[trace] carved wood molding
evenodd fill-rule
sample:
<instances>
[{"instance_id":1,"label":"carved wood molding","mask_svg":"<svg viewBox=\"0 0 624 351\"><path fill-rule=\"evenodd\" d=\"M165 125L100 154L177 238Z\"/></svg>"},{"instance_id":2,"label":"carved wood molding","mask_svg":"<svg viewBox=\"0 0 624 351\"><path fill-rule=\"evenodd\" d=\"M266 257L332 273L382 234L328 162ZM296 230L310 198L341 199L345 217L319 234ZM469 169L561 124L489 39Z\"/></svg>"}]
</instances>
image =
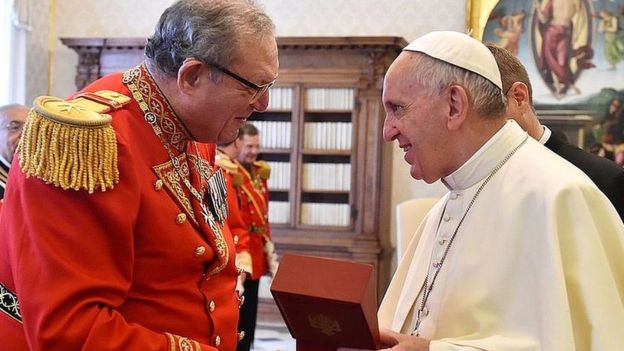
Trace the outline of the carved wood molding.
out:
<instances>
[{"instance_id":1,"label":"carved wood molding","mask_svg":"<svg viewBox=\"0 0 624 351\"><path fill-rule=\"evenodd\" d=\"M407 43L403 38L395 37L277 37L279 53L284 56L295 54L300 57L309 52L311 56L316 52L328 52L338 54L350 53L367 58L365 62L360 64L349 62L351 69L358 67L364 71L364 75L359 81L359 89L363 90L372 89L380 90L385 70L393 59ZM141 55L145 47L146 38L138 37L128 38L61 38L62 43L76 52L79 57L77 72L75 79L77 89L81 89L89 83L105 74L107 70L102 61L102 57L110 53L131 52ZM287 71L289 67L284 67Z\"/></svg>"}]
</instances>

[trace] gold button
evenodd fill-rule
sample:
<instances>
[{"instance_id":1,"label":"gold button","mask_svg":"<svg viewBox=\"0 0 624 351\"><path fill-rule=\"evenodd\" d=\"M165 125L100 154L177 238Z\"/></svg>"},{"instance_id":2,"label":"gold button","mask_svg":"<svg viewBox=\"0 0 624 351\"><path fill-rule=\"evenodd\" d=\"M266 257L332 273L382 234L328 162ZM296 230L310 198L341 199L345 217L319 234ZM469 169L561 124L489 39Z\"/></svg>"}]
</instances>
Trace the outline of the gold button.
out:
<instances>
[{"instance_id":1,"label":"gold button","mask_svg":"<svg viewBox=\"0 0 624 351\"><path fill-rule=\"evenodd\" d=\"M195 256L199 256L203 255L206 251L206 248L203 246L198 246L195 250Z\"/></svg>"},{"instance_id":2,"label":"gold button","mask_svg":"<svg viewBox=\"0 0 624 351\"><path fill-rule=\"evenodd\" d=\"M164 184L164 182L160 179L159 179L155 182L154 183L154 189L157 191L161 190Z\"/></svg>"},{"instance_id":3,"label":"gold button","mask_svg":"<svg viewBox=\"0 0 624 351\"><path fill-rule=\"evenodd\" d=\"M237 245L239 241L239 237L236 235L233 236L233 241L235 245Z\"/></svg>"},{"instance_id":4,"label":"gold button","mask_svg":"<svg viewBox=\"0 0 624 351\"><path fill-rule=\"evenodd\" d=\"M243 340L243 339L245 336L245 331L242 331L238 333L238 339L239 341Z\"/></svg>"},{"instance_id":5,"label":"gold button","mask_svg":"<svg viewBox=\"0 0 624 351\"><path fill-rule=\"evenodd\" d=\"M210 312L214 312L214 311L216 307L216 305L214 301L210 301L209 306L209 310Z\"/></svg>"},{"instance_id":6,"label":"gold button","mask_svg":"<svg viewBox=\"0 0 624 351\"><path fill-rule=\"evenodd\" d=\"M187 217L186 214L182 213L181 213L176 216L176 223L178 224L182 224L186 221Z\"/></svg>"},{"instance_id":7,"label":"gold button","mask_svg":"<svg viewBox=\"0 0 624 351\"><path fill-rule=\"evenodd\" d=\"M219 346L221 342L221 338L220 336L216 336L215 339L215 346Z\"/></svg>"}]
</instances>

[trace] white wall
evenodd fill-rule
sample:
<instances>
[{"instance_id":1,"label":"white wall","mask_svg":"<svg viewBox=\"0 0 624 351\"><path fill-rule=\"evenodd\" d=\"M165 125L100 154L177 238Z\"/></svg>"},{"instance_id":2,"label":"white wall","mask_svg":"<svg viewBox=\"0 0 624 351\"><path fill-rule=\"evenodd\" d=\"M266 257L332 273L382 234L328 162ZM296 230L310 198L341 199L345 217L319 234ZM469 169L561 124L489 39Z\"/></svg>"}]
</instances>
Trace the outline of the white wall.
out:
<instances>
[{"instance_id":1,"label":"white wall","mask_svg":"<svg viewBox=\"0 0 624 351\"><path fill-rule=\"evenodd\" d=\"M27 105L31 104L34 98L38 96L48 94L48 54L49 0L37 0L30 3L30 7L32 22L32 31L28 32L27 37L25 97L25 102Z\"/></svg>"},{"instance_id":2,"label":"white wall","mask_svg":"<svg viewBox=\"0 0 624 351\"><path fill-rule=\"evenodd\" d=\"M427 31L440 29L463 30L465 23L465 1L458 0L261 0L276 24L278 36L401 36L410 41ZM58 0L56 11L56 37L144 37L150 34L160 14L173 1L169 0L108 0ZM385 169L393 171L391 197L394 219L394 206L399 202L415 197L441 196L446 190L438 183L432 186L410 179L409 169L403 160L403 153L397 146L394 150L392 164ZM64 97L73 92L75 69L77 62L76 54L65 47L58 41L53 51L52 95ZM47 44L47 13L41 10L48 6L49 0L41 0L37 13L40 31L35 34L33 49L29 47L29 55L36 56L48 50L40 47ZM34 95L45 94L47 81L42 75L40 79L29 79L27 90ZM34 68L38 77L43 73L41 61L29 59L29 68ZM391 233L395 233L393 220Z\"/></svg>"}]
</instances>

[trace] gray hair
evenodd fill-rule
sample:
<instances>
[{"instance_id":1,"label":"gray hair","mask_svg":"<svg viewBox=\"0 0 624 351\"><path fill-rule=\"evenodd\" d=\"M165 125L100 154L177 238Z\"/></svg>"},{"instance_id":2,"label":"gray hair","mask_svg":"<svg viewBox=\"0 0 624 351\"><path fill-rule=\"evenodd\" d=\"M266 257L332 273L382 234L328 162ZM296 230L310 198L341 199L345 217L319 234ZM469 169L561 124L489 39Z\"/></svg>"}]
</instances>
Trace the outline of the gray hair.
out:
<instances>
[{"instance_id":1,"label":"gray hair","mask_svg":"<svg viewBox=\"0 0 624 351\"><path fill-rule=\"evenodd\" d=\"M267 35L274 35L274 25L272 21L255 0L179 0L163 12L152 36L148 39L145 50L145 55L158 70L168 75L176 75L184 60L190 57L196 58L205 63L214 63L224 66L228 66L238 53L242 39L259 39Z\"/></svg>"},{"instance_id":2,"label":"gray hair","mask_svg":"<svg viewBox=\"0 0 624 351\"><path fill-rule=\"evenodd\" d=\"M421 53L415 53L412 63L412 67L420 67L413 70L412 77L421 85L430 87L430 91L432 94L439 94L445 89L454 84L462 85L466 90L469 100L476 112L485 118L497 118L505 115L506 107L506 99L501 89L493 83L485 78L475 73L431 57ZM428 67L423 70L422 67Z\"/></svg>"}]
</instances>

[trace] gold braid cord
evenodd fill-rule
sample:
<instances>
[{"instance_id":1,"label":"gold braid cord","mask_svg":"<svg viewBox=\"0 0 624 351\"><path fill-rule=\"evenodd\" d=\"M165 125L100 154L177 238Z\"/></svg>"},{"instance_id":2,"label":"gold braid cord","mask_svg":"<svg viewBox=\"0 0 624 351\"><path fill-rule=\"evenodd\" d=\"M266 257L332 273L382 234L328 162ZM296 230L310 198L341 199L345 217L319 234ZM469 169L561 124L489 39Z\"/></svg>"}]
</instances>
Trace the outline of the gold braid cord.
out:
<instances>
[{"instance_id":1,"label":"gold braid cord","mask_svg":"<svg viewBox=\"0 0 624 351\"><path fill-rule=\"evenodd\" d=\"M201 346L197 341L180 336L173 334L169 333L165 333L168 339L169 343L169 351L201 351Z\"/></svg>"},{"instance_id":2,"label":"gold braid cord","mask_svg":"<svg viewBox=\"0 0 624 351\"><path fill-rule=\"evenodd\" d=\"M97 189L103 191L113 188L119 180L117 145L116 136L111 124L111 116L83 107L81 103L72 101L67 102L57 98L43 96L36 99L30 113L17 149L20 165L27 177L33 176L63 189L86 190L91 194Z\"/></svg>"}]
</instances>

